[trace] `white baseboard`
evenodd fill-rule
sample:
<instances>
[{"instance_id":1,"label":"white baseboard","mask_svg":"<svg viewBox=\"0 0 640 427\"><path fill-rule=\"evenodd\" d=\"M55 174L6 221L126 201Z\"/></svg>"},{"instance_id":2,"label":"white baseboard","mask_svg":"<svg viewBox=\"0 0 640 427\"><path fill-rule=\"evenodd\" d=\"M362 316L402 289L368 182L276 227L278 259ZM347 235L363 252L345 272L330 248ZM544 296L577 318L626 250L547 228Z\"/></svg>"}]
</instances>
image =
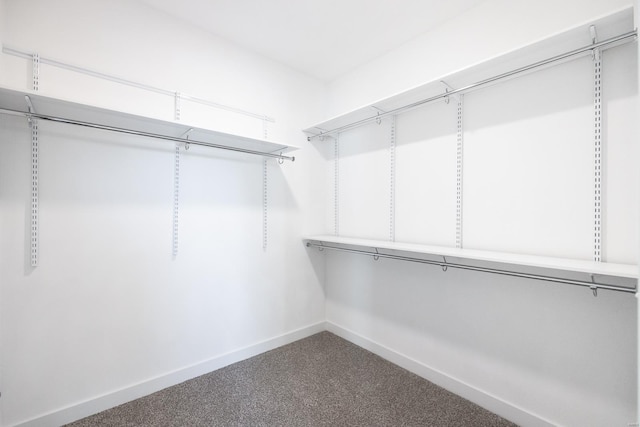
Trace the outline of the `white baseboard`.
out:
<instances>
[{"instance_id":1,"label":"white baseboard","mask_svg":"<svg viewBox=\"0 0 640 427\"><path fill-rule=\"evenodd\" d=\"M464 382L402 354L331 322L326 321L326 330L395 364L445 389L470 401L502 417L521 426L542 427L551 427L555 425L551 422L470 385Z\"/></svg>"},{"instance_id":2,"label":"white baseboard","mask_svg":"<svg viewBox=\"0 0 640 427\"><path fill-rule=\"evenodd\" d=\"M56 411L16 425L22 427L47 427L58 426L69 423L164 389L246 359L307 337L325 330L325 322L320 322L299 329L213 358L148 380Z\"/></svg>"},{"instance_id":3,"label":"white baseboard","mask_svg":"<svg viewBox=\"0 0 640 427\"><path fill-rule=\"evenodd\" d=\"M128 402L213 371L326 330L351 342L413 373L521 426L550 427L554 424L540 417L424 364L329 321L314 324L216 357L148 380L53 412L16 425L14 427L49 427L63 425Z\"/></svg>"}]
</instances>

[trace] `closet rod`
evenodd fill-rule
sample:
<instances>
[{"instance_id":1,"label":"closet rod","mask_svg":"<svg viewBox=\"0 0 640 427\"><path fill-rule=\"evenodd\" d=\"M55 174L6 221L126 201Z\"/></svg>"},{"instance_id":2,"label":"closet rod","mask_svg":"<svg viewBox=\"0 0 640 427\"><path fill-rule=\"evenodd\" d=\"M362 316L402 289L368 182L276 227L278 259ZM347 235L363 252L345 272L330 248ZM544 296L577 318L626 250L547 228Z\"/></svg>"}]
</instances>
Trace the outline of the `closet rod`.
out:
<instances>
[{"instance_id":1,"label":"closet rod","mask_svg":"<svg viewBox=\"0 0 640 427\"><path fill-rule=\"evenodd\" d=\"M542 67L558 62L570 59L575 56L586 54L600 48L613 47L635 41L637 37L637 30L631 31L603 41L595 43L527 65L471 84L467 86L444 93L384 112L380 112L374 116L359 120L355 122L332 129L324 131L316 135L308 136L307 140L334 134L347 130L361 126L388 116L396 115L435 101L446 98L452 95L460 94L472 91L486 85L527 72Z\"/></svg>"},{"instance_id":2,"label":"closet rod","mask_svg":"<svg viewBox=\"0 0 640 427\"><path fill-rule=\"evenodd\" d=\"M171 96L176 96L176 92L171 91L140 83L107 74L76 66L40 56L40 63L51 65L60 68L113 82L164 95ZM274 123L276 121L274 118L226 105L180 93L180 98L205 105L225 110ZM3 45L2 50L3 53L27 59L33 59L33 54L8 47Z\"/></svg>"},{"instance_id":3,"label":"closet rod","mask_svg":"<svg viewBox=\"0 0 640 427\"><path fill-rule=\"evenodd\" d=\"M295 157L240 148L211 143L189 139L158 134L92 123L34 113L31 113L8 109L0 109L0 114L25 117L29 119L31 118L60 123L75 125L90 128L132 135L183 143L225 150L238 152L266 157L295 161Z\"/></svg>"},{"instance_id":4,"label":"closet rod","mask_svg":"<svg viewBox=\"0 0 640 427\"><path fill-rule=\"evenodd\" d=\"M305 246L318 248L322 250L326 249L357 254L390 259L440 266L446 268L452 268L476 271L537 280L587 287L593 290L598 289L603 289L636 294L636 289L622 286L610 285L593 282L567 279L542 275L523 273L499 269L472 266L468 265L436 261L410 257L346 248L307 242Z\"/></svg>"}]
</instances>

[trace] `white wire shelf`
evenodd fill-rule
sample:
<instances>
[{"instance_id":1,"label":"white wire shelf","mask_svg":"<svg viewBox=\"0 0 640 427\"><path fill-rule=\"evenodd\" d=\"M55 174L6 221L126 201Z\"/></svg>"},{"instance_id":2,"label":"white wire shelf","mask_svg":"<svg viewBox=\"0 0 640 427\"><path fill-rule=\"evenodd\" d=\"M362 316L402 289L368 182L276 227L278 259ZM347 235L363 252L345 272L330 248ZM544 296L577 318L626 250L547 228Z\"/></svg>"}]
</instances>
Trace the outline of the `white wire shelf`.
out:
<instances>
[{"instance_id":1,"label":"white wire shelf","mask_svg":"<svg viewBox=\"0 0 640 427\"><path fill-rule=\"evenodd\" d=\"M298 148L281 143L194 127L187 124L161 120L96 107L51 97L43 96L37 93L18 91L6 88L0 88L0 114L20 115L57 122L159 139L205 146L220 149L291 160L295 158L283 155ZM29 98L34 108L35 112L31 114L24 96ZM189 139L183 137L188 133Z\"/></svg>"},{"instance_id":2,"label":"white wire shelf","mask_svg":"<svg viewBox=\"0 0 640 427\"><path fill-rule=\"evenodd\" d=\"M376 101L308 127L303 130L309 140L316 138L332 137L341 132L391 116L395 115L461 94L484 88L505 80L588 55L596 48L603 50L636 40L637 34L633 26L633 10L628 8L621 11L548 38L533 44L519 48L511 52L451 73L432 80L413 88ZM591 38L590 25L596 25L600 42L594 44Z\"/></svg>"},{"instance_id":3,"label":"white wire shelf","mask_svg":"<svg viewBox=\"0 0 640 427\"><path fill-rule=\"evenodd\" d=\"M355 253L376 258L387 258L435 265L445 268L457 268L526 278L589 287L596 293L598 288L631 293L636 293L638 278L638 265L619 264L560 258L447 247L333 236L329 235L306 236L303 241L309 247Z\"/></svg>"}]
</instances>

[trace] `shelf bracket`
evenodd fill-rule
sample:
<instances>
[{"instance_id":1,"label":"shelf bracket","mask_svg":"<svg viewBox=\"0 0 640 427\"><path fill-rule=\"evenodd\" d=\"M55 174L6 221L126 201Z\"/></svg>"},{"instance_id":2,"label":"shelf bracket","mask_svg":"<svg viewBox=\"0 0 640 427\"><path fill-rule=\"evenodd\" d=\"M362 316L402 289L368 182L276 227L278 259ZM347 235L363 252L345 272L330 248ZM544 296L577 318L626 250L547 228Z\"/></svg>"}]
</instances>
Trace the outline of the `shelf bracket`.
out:
<instances>
[{"instance_id":1,"label":"shelf bracket","mask_svg":"<svg viewBox=\"0 0 640 427\"><path fill-rule=\"evenodd\" d=\"M377 107L373 105L372 105L369 107L376 111L376 113L381 114L387 113L386 112L386 111Z\"/></svg>"},{"instance_id":2,"label":"shelf bracket","mask_svg":"<svg viewBox=\"0 0 640 427\"><path fill-rule=\"evenodd\" d=\"M445 82L446 81L441 80L440 83L445 87L445 91L446 93L451 92L455 91L454 90L450 85ZM448 95L447 94L444 98L445 103L448 104L449 104L450 100L450 96ZM459 100L459 96L456 94L451 95L454 99Z\"/></svg>"},{"instance_id":3,"label":"shelf bracket","mask_svg":"<svg viewBox=\"0 0 640 427\"><path fill-rule=\"evenodd\" d=\"M592 56L594 63L594 232L593 237L594 249L593 258L597 263L602 261L602 191L602 92L601 80L602 66L601 50L597 48L592 50ZM593 44L598 43L596 28L593 24L590 28L590 32Z\"/></svg>"},{"instance_id":4,"label":"shelf bracket","mask_svg":"<svg viewBox=\"0 0 640 427\"><path fill-rule=\"evenodd\" d=\"M31 266L35 268L38 264L39 240L39 149L38 120L32 117L28 117L28 122L31 132L31 215L30 238ZM36 114L35 110L29 96L25 96L25 100L29 113Z\"/></svg>"},{"instance_id":5,"label":"shelf bracket","mask_svg":"<svg viewBox=\"0 0 640 427\"><path fill-rule=\"evenodd\" d=\"M598 43L598 39L596 26L592 24L589 28L590 34L592 40L592 44L594 45ZM596 48L592 50L592 59L595 61L599 61L601 58L601 50L598 48Z\"/></svg>"},{"instance_id":6,"label":"shelf bracket","mask_svg":"<svg viewBox=\"0 0 640 427\"><path fill-rule=\"evenodd\" d=\"M594 298L598 296L597 290L598 292L598 288L596 285L594 274L590 274L591 282L594 284L589 288L592 290Z\"/></svg>"},{"instance_id":7,"label":"shelf bracket","mask_svg":"<svg viewBox=\"0 0 640 427\"><path fill-rule=\"evenodd\" d=\"M331 137L330 133L325 135L328 131L325 129L317 127L313 128L316 129L320 132L317 134L312 136L308 136L307 139L307 141L311 141L312 138L316 138L317 137L321 142L325 140L325 137Z\"/></svg>"},{"instance_id":8,"label":"shelf bracket","mask_svg":"<svg viewBox=\"0 0 640 427\"><path fill-rule=\"evenodd\" d=\"M188 140L190 135L193 131L194 130L193 128L189 128L188 130L183 133L180 137L180 138ZM184 143L185 150L189 151L190 145L188 141Z\"/></svg>"}]
</instances>

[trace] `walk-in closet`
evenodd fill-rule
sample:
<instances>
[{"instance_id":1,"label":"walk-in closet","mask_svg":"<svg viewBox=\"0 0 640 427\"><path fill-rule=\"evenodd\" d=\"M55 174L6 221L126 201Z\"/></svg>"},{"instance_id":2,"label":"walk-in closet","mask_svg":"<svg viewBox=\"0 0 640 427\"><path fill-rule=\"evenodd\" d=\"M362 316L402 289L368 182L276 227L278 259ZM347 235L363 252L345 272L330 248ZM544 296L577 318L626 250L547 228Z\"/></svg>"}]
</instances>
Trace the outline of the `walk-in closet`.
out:
<instances>
[{"instance_id":1,"label":"walk-in closet","mask_svg":"<svg viewBox=\"0 0 640 427\"><path fill-rule=\"evenodd\" d=\"M425 426L637 426L639 422L638 262L640 245L640 117L637 30L640 6L636 0L472 0L330 1L184 0L0 0L0 426L199 425L205 426L398 425Z\"/></svg>"}]
</instances>

